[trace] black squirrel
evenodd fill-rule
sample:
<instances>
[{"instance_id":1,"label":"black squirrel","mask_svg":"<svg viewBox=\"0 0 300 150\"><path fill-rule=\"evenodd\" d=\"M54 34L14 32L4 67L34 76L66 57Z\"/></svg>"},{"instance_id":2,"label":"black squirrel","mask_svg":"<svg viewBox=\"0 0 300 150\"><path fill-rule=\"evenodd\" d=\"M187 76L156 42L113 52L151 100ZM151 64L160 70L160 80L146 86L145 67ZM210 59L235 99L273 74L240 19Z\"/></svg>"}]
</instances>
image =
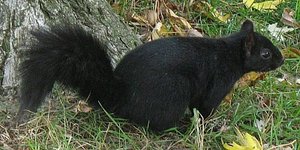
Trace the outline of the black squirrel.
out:
<instances>
[{"instance_id":1,"label":"black squirrel","mask_svg":"<svg viewBox=\"0 0 300 150\"><path fill-rule=\"evenodd\" d=\"M265 72L275 69L283 64L284 60L279 50L267 38L256 32L251 21L247 20L243 23L240 31L229 36L221 38L181 37L173 37L158 39L139 46L123 57L114 71L109 58L105 46L89 33L78 26L67 25L53 26L49 30L43 29L31 32L37 40L31 45L26 58L20 65L21 80L20 95L20 108L18 114L18 120L22 120L26 110L35 112L52 88L54 83L58 82L69 87L77 89L80 95L88 98L88 102L97 107L99 103L108 111L142 125L149 125L150 129L161 131L176 126L187 108L197 108L204 117L209 116L218 106L222 100L231 89L236 81L244 74L251 71Z\"/></svg>"}]
</instances>

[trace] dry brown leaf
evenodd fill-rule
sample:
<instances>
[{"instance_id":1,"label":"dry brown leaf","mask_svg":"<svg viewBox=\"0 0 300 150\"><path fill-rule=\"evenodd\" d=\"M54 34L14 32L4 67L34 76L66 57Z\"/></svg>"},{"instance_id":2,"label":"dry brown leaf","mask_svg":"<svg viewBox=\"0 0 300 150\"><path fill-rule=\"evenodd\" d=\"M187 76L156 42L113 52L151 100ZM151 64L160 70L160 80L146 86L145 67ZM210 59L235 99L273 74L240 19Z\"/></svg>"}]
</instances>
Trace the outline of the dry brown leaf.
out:
<instances>
[{"instance_id":1,"label":"dry brown leaf","mask_svg":"<svg viewBox=\"0 0 300 150\"><path fill-rule=\"evenodd\" d=\"M295 20L294 17L295 12L291 9L289 8L285 8L283 11L282 15L281 22L286 25L297 28L300 28L300 23Z\"/></svg>"},{"instance_id":2,"label":"dry brown leaf","mask_svg":"<svg viewBox=\"0 0 300 150\"><path fill-rule=\"evenodd\" d=\"M271 105L271 100L269 99L264 99L260 101L259 104L261 108L270 107Z\"/></svg>"},{"instance_id":3,"label":"dry brown leaf","mask_svg":"<svg viewBox=\"0 0 300 150\"><path fill-rule=\"evenodd\" d=\"M288 146L287 147L283 147L282 150L292 150L294 149Z\"/></svg>"},{"instance_id":4,"label":"dry brown leaf","mask_svg":"<svg viewBox=\"0 0 300 150\"><path fill-rule=\"evenodd\" d=\"M267 150L293 150L294 148L293 144L294 145L295 142L296 144L297 140L295 140L291 142L286 144L283 144L275 146L274 145L270 146L270 144L265 144L264 148Z\"/></svg>"},{"instance_id":5,"label":"dry brown leaf","mask_svg":"<svg viewBox=\"0 0 300 150\"><path fill-rule=\"evenodd\" d=\"M225 102L231 104L233 96L233 90L231 90L226 96L223 100Z\"/></svg>"},{"instance_id":6,"label":"dry brown leaf","mask_svg":"<svg viewBox=\"0 0 300 150\"><path fill-rule=\"evenodd\" d=\"M227 127L226 122L221 126L220 131L221 132L225 132L229 130L230 128L230 126L228 126Z\"/></svg>"},{"instance_id":7,"label":"dry brown leaf","mask_svg":"<svg viewBox=\"0 0 300 150\"><path fill-rule=\"evenodd\" d=\"M166 8L168 8L172 10L179 10L179 9L178 5L177 5L169 0L164 0L163 2Z\"/></svg>"},{"instance_id":8,"label":"dry brown leaf","mask_svg":"<svg viewBox=\"0 0 300 150\"><path fill-rule=\"evenodd\" d=\"M150 41L155 40L160 38L159 34L161 30L162 26L162 23L160 22L158 22L155 26L151 33L150 38L148 41Z\"/></svg>"},{"instance_id":9,"label":"dry brown leaf","mask_svg":"<svg viewBox=\"0 0 300 150\"><path fill-rule=\"evenodd\" d=\"M163 36L165 37L168 36L169 33L167 27L160 22L158 22L150 33L148 31L147 35L148 34L146 38L146 41L150 41L158 39Z\"/></svg>"},{"instance_id":10,"label":"dry brown leaf","mask_svg":"<svg viewBox=\"0 0 300 150\"><path fill-rule=\"evenodd\" d=\"M158 15L156 11L154 10L148 10L147 12L146 10L145 17L147 21L148 21L151 26L154 26L156 23L158 19Z\"/></svg>"},{"instance_id":11,"label":"dry brown leaf","mask_svg":"<svg viewBox=\"0 0 300 150\"><path fill-rule=\"evenodd\" d=\"M187 32L187 36L190 37L203 37L203 36L198 30L194 29L189 29Z\"/></svg>"},{"instance_id":12,"label":"dry brown leaf","mask_svg":"<svg viewBox=\"0 0 300 150\"><path fill-rule=\"evenodd\" d=\"M137 22L141 25L151 26L151 25L148 21L148 20L134 12L133 13L129 13L128 16L129 20L132 21Z\"/></svg>"},{"instance_id":13,"label":"dry brown leaf","mask_svg":"<svg viewBox=\"0 0 300 150\"><path fill-rule=\"evenodd\" d=\"M74 111L75 112L77 113L82 112L86 113L91 111L93 109L84 101L79 101L77 105L75 106Z\"/></svg>"},{"instance_id":14,"label":"dry brown leaf","mask_svg":"<svg viewBox=\"0 0 300 150\"><path fill-rule=\"evenodd\" d=\"M186 34L184 30L179 27L175 24L172 24L172 26L175 32L181 36L186 36Z\"/></svg>"},{"instance_id":15,"label":"dry brown leaf","mask_svg":"<svg viewBox=\"0 0 300 150\"><path fill-rule=\"evenodd\" d=\"M256 98L259 102L259 106L262 108L270 107L272 103L272 102L268 97L267 99L264 95L256 94Z\"/></svg>"},{"instance_id":16,"label":"dry brown leaf","mask_svg":"<svg viewBox=\"0 0 300 150\"><path fill-rule=\"evenodd\" d=\"M245 74L237 83L236 87L240 87L251 86L255 84L256 82L256 81L260 80L264 78L266 73L259 73L255 72L252 72Z\"/></svg>"},{"instance_id":17,"label":"dry brown leaf","mask_svg":"<svg viewBox=\"0 0 300 150\"><path fill-rule=\"evenodd\" d=\"M5 150L14 150L14 148L13 148L7 144L5 143L4 142L2 146L4 147L1 147Z\"/></svg>"},{"instance_id":18,"label":"dry brown leaf","mask_svg":"<svg viewBox=\"0 0 300 150\"><path fill-rule=\"evenodd\" d=\"M293 58L300 57L300 50L295 48L289 47L288 47L282 50L282 52L284 57L287 58Z\"/></svg>"},{"instance_id":19,"label":"dry brown leaf","mask_svg":"<svg viewBox=\"0 0 300 150\"><path fill-rule=\"evenodd\" d=\"M193 3L192 7L191 5L192 9L192 10L202 13L206 14L207 13L209 12L209 8L205 5L207 4L205 4L200 1Z\"/></svg>"},{"instance_id":20,"label":"dry brown leaf","mask_svg":"<svg viewBox=\"0 0 300 150\"><path fill-rule=\"evenodd\" d=\"M191 26L186 19L175 14L172 10L167 8L166 11L167 15L170 19L170 20L172 23L173 24L178 26L179 25L183 27L185 29L189 29L193 28Z\"/></svg>"},{"instance_id":21,"label":"dry brown leaf","mask_svg":"<svg viewBox=\"0 0 300 150\"><path fill-rule=\"evenodd\" d=\"M122 8L121 7L119 3L114 3L111 5L114 11L118 13L116 14L120 14Z\"/></svg>"}]
</instances>

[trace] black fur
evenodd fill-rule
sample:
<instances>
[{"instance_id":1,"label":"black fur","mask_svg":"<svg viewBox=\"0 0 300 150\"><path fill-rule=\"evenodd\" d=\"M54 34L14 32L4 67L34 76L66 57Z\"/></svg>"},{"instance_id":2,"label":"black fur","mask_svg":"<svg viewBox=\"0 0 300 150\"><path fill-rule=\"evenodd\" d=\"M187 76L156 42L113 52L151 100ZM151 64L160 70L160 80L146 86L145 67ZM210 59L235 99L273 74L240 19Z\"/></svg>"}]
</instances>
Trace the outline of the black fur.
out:
<instances>
[{"instance_id":1,"label":"black fur","mask_svg":"<svg viewBox=\"0 0 300 150\"><path fill-rule=\"evenodd\" d=\"M89 102L94 105L98 105L98 101L107 110L139 124L146 125L155 130L162 130L174 127L183 116L187 107L197 108L205 118L217 108L221 101L230 90L238 79L244 74L251 71L268 71L276 69L283 63L283 58L279 50L265 37L253 31L253 23L247 20L243 24L240 31L230 36L216 39L193 37L175 37L159 39L140 46L133 50L122 59L113 72L113 70L103 44L79 27L69 26L62 26L52 27L50 31L44 30L32 32L37 40L32 46L28 54L28 58L21 65L22 78L19 116L22 120L24 110L35 111L50 91L56 81L73 88L78 89L80 94L85 97L89 97Z\"/></svg>"}]
</instances>

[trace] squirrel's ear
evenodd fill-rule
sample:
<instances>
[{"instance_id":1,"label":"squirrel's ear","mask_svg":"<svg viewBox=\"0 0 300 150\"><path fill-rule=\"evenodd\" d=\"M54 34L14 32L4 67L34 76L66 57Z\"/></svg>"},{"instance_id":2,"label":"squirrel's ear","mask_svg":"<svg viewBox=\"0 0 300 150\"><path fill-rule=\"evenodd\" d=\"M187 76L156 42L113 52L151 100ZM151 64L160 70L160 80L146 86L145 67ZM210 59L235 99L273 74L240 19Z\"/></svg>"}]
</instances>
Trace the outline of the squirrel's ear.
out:
<instances>
[{"instance_id":1,"label":"squirrel's ear","mask_svg":"<svg viewBox=\"0 0 300 150\"><path fill-rule=\"evenodd\" d=\"M242 24L241 31L245 31L246 36L245 38L244 45L244 49L247 57L251 55L251 51L255 44L254 38L254 34L253 23L249 20L247 20Z\"/></svg>"},{"instance_id":2,"label":"squirrel's ear","mask_svg":"<svg viewBox=\"0 0 300 150\"><path fill-rule=\"evenodd\" d=\"M251 51L254 46L255 43L254 38L254 33L253 32L251 33L247 33L245 40L244 47L245 53L246 51L246 55L248 58L251 54Z\"/></svg>"},{"instance_id":3,"label":"squirrel's ear","mask_svg":"<svg viewBox=\"0 0 300 150\"><path fill-rule=\"evenodd\" d=\"M245 20L247 21L244 21L243 25L242 23L241 31L251 32L255 32L254 31L253 23L249 20Z\"/></svg>"}]
</instances>

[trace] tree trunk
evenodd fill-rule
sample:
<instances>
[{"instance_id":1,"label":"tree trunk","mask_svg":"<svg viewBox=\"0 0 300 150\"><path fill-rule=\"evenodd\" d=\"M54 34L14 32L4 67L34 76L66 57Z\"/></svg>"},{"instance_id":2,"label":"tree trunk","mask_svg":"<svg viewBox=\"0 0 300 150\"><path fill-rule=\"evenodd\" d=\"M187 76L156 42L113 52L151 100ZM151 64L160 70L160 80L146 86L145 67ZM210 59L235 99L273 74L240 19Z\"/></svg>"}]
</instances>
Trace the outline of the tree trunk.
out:
<instances>
[{"instance_id":1,"label":"tree trunk","mask_svg":"<svg viewBox=\"0 0 300 150\"><path fill-rule=\"evenodd\" d=\"M51 24L69 23L74 24L78 24L95 35L100 40L106 43L114 66L118 61L128 50L132 49L141 43L136 36L132 33L127 25L120 21L120 17L115 14L109 4L104 0L91 0L87 1L83 0L17 0L2 0L0 3L0 58L1 62L0 66L2 74L2 82L1 86L7 91L7 90L17 86L19 82L17 71L20 60L20 55L22 51L26 50L26 46L32 39L29 33L30 30L42 27L46 27Z\"/></svg>"}]
</instances>

